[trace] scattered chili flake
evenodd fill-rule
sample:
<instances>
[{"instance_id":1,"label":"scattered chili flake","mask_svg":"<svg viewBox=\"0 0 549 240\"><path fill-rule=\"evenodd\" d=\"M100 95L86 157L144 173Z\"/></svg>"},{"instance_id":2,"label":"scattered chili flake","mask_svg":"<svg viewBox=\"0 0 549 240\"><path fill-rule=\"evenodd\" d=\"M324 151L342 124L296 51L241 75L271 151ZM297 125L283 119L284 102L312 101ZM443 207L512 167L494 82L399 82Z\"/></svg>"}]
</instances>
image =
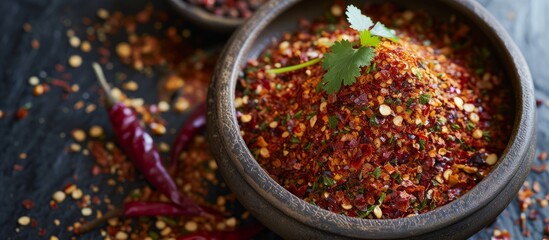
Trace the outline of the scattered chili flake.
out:
<instances>
[{"instance_id":1,"label":"scattered chili flake","mask_svg":"<svg viewBox=\"0 0 549 240\"><path fill-rule=\"evenodd\" d=\"M472 49L485 49L482 39L468 33L469 26L464 23L435 19L421 11L402 10L388 4L368 6L364 10L368 15L396 31L400 41L380 40L370 67L364 67L355 84L342 87L339 92L329 94L315 90L326 72L320 64L314 64L299 70L274 75L267 73L269 69L300 64L326 55L334 42L344 39L353 42L359 39L358 32L349 28L343 16L333 16L328 12L317 21L302 23L299 32L283 34L279 41L267 47L257 59L250 59L237 84L235 104L242 136L258 162L272 178L297 196L324 209L354 217L373 218L398 218L426 212L455 200L471 189L486 176L497 162L507 144L513 121L512 91L502 72L495 65L493 56ZM465 43L459 49L452 46L455 42ZM267 127L273 122L278 122L272 127ZM383 196L383 202L377 202Z\"/></svg>"},{"instance_id":2,"label":"scattered chili flake","mask_svg":"<svg viewBox=\"0 0 549 240\"><path fill-rule=\"evenodd\" d=\"M547 151L542 151L538 156L538 160L543 161L545 161L547 159L548 155Z\"/></svg>"},{"instance_id":3,"label":"scattered chili flake","mask_svg":"<svg viewBox=\"0 0 549 240\"><path fill-rule=\"evenodd\" d=\"M34 206L34 202L32 200L28 199L27 199L23 201L22 204L25 208L25 209L29 209L29 210L33 208Z\"/></svg>"}]
</instances>

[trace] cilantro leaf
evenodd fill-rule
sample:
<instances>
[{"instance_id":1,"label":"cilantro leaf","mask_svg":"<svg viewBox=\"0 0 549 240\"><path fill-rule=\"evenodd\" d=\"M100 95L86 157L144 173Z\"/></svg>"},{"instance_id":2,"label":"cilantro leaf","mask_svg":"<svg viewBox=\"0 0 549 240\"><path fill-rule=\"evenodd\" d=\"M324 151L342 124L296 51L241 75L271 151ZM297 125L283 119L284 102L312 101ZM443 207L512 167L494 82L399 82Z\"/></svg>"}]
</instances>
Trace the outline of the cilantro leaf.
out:
<instances>
[{"instance_id":1,"label":"cilantro leaf","mask_svg":"<svg viewBox=\"0 0 549 240\"><path fill-rule=\"evenodd\" d=\"M396 35L395 31L388 28L380 22L377 22L374 26L370 31L372 35L378 36L389 39L395 42L398 42L398 38Z\"/></svg>"},{"instance_id":2,"label":"cilantro leaf","mask_svg":"<svg viewBox=\"0 0 549 240\"><path fill-rule=\"evenodd\" d=\"M375 56L375 52L373 48L367 47L362 47L358 49L353 48L350 42L344 40L340 42L336 42L330 49L332 51L326 54L323 60L323 66L327 71L320 83L320 87L329 94L330 94L340 90L342 83L347 86L356 82L356 78L360 75L361 67L369 65Z\"/></svg>"},{"instance_id":3,"label":"cilantro leaf","mask_svg":"<svg viewBox=\"0 0 549 240\"><path fill-rule=\"evenodd\" d=\"M368 30L373 24L373 21L368 17L362 14L361 10L356 7L353 5L349 5L347 8L346 14L348 22L351 24L351 28L352 28L360 32Z\"/></svg>"},{"instance_id":4,"label":"cilantro leaf","mask_svg":"<svg viewBox=\"0 0 549 240\"><path fill-rule=\"evenodd\" d=\"M367 47L368 46L377 47L381 41L381 39L380 38L376 36L372 36L370 32L368 31L362 31L364 32L360 32L360 36L361 46Z\"/></svg>"}]
</instances>

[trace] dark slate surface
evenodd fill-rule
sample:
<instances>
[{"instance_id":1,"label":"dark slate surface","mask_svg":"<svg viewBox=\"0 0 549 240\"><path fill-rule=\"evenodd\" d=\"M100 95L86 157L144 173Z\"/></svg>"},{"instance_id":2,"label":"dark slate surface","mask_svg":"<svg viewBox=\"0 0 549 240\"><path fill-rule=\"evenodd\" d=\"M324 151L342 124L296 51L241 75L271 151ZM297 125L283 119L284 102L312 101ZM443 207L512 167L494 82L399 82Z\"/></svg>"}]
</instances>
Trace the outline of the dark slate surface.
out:
<instances>
[{"instance_id":1,"label":"dark slate surface","mask_svg":"<svg viewBox=\"0 0 549 240\"><path fill-rule=\"evenodd\" d=\"M8 115L0 121L0 235L2 239L38 239L38 229L22 228L18 233L16 220L19 216L28 215L38 220L39 226L47 230L46 236L55 235L64 240L72 236L65 228L54 226L53 219L60 219L63 227L80 218L80 210L72 203L64 202L57 211L51 211L48 206L52 193L61 188L68 182L77 182L82 189L89 189L90 184L105 186L108 176L90 178L89 169L94 160L81 154L71 154L64 151L71 142L70 131L75 128L87 129L92 125L105 125L107 133L111 134L105 110L99 109L92 114L85 114L83 110L74 110L73 105L80 100L97 103L96 83L88 64L99 57L95 51L85 54L69 46L65 33L69 24L82 27L81 18L86 17L94 18L98 7L132 13L143 8L147 0L124 1L120 0L83 1L73 0L1 0L0 5L0 109ZM535 83L537 99L549 100L549 16L549 0L516 1L512 0L478 0L505 26L524 54L530 66ZM53 88L51 92L39 98L33 97L27 80L31 76L38 76L42 79L49 77L57 77L54 68L56 63L66 64L68 57L76 52L84 57L84 67L68 70L73 76L71 83L78 83L81 90L63 99L60 88ZM516 199L500 216L494 224L475 235L472 239L489 239L494 226L509 230L514 239L524 238L517 223L519 210ZM114 60L114 68L127 73L128 77L139 82L141 90L132 94L144 98L147 103L154 103L158 95L153 91L155 82ZM549 107L541 106L538 112L538 151L549 150L548 140ZM533 239L542 239L545 218L549 216L549 208L541 209L538 218L527 223ZM225 41L226 37L193 31L194 41L206 47ZM542 198L549 189L549 172L531 173L528 177L528 182L539 181L543 190L535 196ZM33 103L28 118L17 122L13 117L15 110L28 103ZM35 207L31 210L24 209L21 203L25 199L35 200ZM186 116L166 114L165 118L169 121L182 122ZM102 186L99 195L121 196L112 194L116 190ZM31 23L34 29L29 34L21 29L24 23ZM163 1L155 1L155 7L162 9L170 9ZM86 235L81 239L95 239L99 237L98 231ZM40 49L31 48L31 39L39 39ZM171 142L173 135L167 135L160 140ZM14 165L23 165L23 171L14 171ZM19 153L28 153L27 159L19 159ZM182 27L192 27L183 22ZM114 196L113 201L121 201ZM536 204L532 209L540 208Z\"/></svg>"}]
</instances>

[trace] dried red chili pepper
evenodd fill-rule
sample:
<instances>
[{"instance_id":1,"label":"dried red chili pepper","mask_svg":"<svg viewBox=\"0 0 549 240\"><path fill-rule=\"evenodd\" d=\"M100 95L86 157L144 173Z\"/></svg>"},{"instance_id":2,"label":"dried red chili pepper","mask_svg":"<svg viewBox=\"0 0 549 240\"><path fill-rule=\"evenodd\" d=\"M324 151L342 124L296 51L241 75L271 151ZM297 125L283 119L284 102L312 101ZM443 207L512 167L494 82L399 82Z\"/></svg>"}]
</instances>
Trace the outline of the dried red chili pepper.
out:
<instances>
[{"instance_id":1,"label":"dried red chili pepper","mask_svg":"<svg viewBox=\"0 0 549 240\"><path fill-rule=\"evenodd\" d=\"M171 169L175 169L176 167L177 160L183 150L198 132L203 129L206 123L206 102L201 102L193 111L180 130L176 140L172 146L171 159Z\"/></svg>"},{"instance_id":2,"label":"dried red chili pepper","mask_svg":"<svg viewBox=\"0 0 549 240\"><path fill-rule=\"evenodd\" d=\"M151 185L156 188L159 192L169 197L172 202L186 209L189 214L204 215L205 211L197 204L189 198L184 196L179 192L175 183L163 165L161 158L153 142L152 137L148 134L140 123L137 114L130 108L115 99L110 93L110 88L98 63L94 63L93 66L97 76L102 86L105 90L108 96L109 115L118 143Z\"/></svg>"},{"instance_id":3,"label":"dried red chili pepper","mask_svg":"<svg viewBox=\"0 0 549 240\"><path fill-rule=\"evenodd\" d=\"M229 240L239 240L250 239L254 237L263 231L264 227L263 225L258 223L259 224L254 224L246 226L241 227L233 230L221 231L214 231L210 232L206 231L200 231L185 235L176 239L179 240L222 240L220 239Z\"/></svg>"}]
</instances>

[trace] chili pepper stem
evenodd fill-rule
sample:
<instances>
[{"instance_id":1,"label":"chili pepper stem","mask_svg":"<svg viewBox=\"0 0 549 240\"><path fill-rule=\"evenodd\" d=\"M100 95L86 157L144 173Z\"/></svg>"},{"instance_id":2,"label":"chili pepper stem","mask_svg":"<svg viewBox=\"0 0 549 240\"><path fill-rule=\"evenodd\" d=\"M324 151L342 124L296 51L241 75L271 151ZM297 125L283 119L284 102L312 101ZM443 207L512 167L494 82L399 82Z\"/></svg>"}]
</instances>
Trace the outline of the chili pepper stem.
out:
<instances>
[{"instance_id":1,"label":"chili pepper stem","mask_svg":"<svg viewBox=\"0 0 549 240\"><path fill-rule=\"evenodd\" d=\"M119 101L112 95L111 90L112 90L106 79L103 71L101 67L98 63L94 62L93 61L92 66L95 72L96 76L98 80L105 92L107 96L107 103L109 107L115 104L115 103Z\"/></svg>"},{"instance_id":2,"label":"chili pepper stem","mask_svg":"<svg viewBox=\"0 0 549 240\"><path fill-rule=\"evenodd\" d=\"M123 215L123 210L118 208L114 208L116 209L112 209L105 213L102 217L94 219L81 225L77 230L78 235L79 234L83 234L93 230L99 226L99 225L112 218L119 217Z\"/></svg>"}]
</instances>

